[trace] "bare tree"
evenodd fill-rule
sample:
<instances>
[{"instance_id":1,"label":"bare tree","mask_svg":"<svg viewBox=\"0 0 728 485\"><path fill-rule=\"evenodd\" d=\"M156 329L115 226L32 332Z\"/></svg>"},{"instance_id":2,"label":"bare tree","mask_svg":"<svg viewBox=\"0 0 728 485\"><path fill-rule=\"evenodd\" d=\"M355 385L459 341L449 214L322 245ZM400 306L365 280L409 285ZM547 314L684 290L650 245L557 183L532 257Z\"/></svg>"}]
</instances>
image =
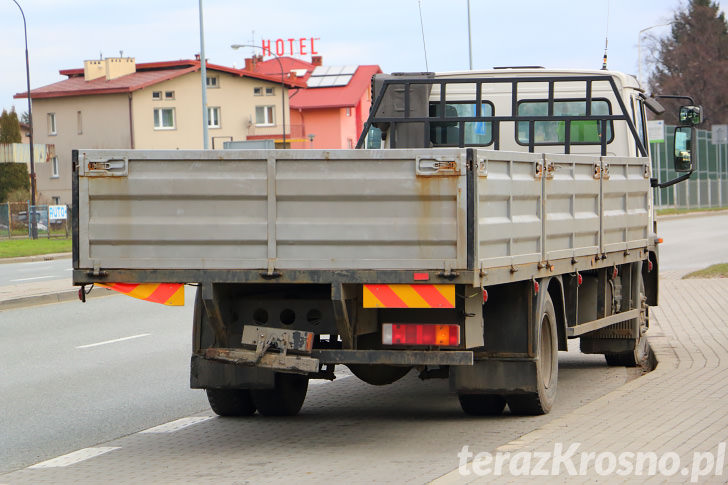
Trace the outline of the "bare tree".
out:
<instances>
[{"instance_id":1,"label":"bare tree","mask_svg":"<svg viewBox=\"0 0 728 485\"><path fill-rule=\"evenodd\" d=\"M728 24L718 4L711 0L688 0L686 4L675 12L670 34L658 41L655 56L655 69L649 80L650 89L656 94L672 94L693 96L697 104L704 105L706 123L701 127L708 128L713 124L728 122L728 43ZM677 103L666 102L665 121L676 125Z\"/></svg>"}]
</instances>

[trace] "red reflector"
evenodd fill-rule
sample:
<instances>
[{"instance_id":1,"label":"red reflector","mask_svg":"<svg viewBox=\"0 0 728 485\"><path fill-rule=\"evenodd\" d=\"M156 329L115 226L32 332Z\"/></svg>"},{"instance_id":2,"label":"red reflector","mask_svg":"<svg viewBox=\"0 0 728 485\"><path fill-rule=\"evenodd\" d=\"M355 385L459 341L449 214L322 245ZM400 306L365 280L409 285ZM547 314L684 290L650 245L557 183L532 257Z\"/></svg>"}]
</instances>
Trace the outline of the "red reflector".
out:
<instances>
[{"instance_id":1,"label":"red reflector","mask_svg":"<svg viewBox=\"0 0 728 485\"><path fill-rule=\"evenodd\" d=\"M612 279L616 279L617 275L618 275L618 271L616 267L614 269L613 267L612 278Z\"/></svg>"},{"instance_id":2,"label":"red reflector","mask_svg":"<svg viewBox=\"0 0 728 485\"><path fill-rule=\"evenodd\" d=\"M488 299L488 293L486 289L483 289L483 302L486 303Z\"/></svg>"},{"instance_id":3,"label":"red reflector","mask_svg":"<svg viewBox=\"0 0 728 485\"><path fill-rule=\"evenodd\" d=\"M382 343L385 345L414 345L437 346L456 346L460 344L460 327L455 324L439 325L441 324L382 324Z\"/></svg>"},{"instance_id":4,"label":"red reflector","mask_svg":"<svg viewBox=\"0 0 728 485\"><path fill-rule=\"evenodd\" d=\"M648 261L648 272L651 272L653 269L653 265L652 261Z\"/></svg>"},{"instance_id":5,"label":"red reflector","mask_svg":"<svg viewBox=\"0 0 728 485\"><path fill-rule=\"evenodd\" d=\"M583 281L583 278L581 274L579 274L577 275L578 279L578 284L579 286L582 285Z\"/></svg>"},{"instance_id":6,"label":"red reflector","mask_svg":"<svg viewBox=\"0 0 728 485\"><path fill-rule=\"evenodd\" d=\"M537 295L539 291L539 287L540 287L538 282L536 281L534 281L534 294Z\"/></svg>"},{"instance_id":7,"label":"red reflector","mask_svg":"<svg viewBox=\"0 0 728 485\"><path fill-rule=\"evenodd\" d=\"M429 279L429 273L414 273L414 281L428 281Z\"/></svg>"}]
</instances>

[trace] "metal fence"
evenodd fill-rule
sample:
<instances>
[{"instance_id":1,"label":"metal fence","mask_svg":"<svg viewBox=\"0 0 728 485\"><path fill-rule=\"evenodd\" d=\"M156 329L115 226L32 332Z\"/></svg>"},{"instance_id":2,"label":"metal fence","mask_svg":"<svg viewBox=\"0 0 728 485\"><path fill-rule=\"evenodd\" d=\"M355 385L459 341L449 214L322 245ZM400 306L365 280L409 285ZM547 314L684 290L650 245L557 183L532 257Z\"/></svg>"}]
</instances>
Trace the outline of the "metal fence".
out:
<instances>
[{"instance_id":1,"label":"metal fence","mask_svg":"<svg viewBox=\"0 0 728 485\"><path fill-rule=\"evenodd\" d=\"M728 206L728 143L713 144L711 131L703 130L697 130L698 134L697 141L698 157L695 163L695 170L690 179L667 188L661 189L655 189L654 199L656 208L715 208ZM653 176L658 178L660 182L668 181L680 175L673 170L673 155L669 148L673 145L674 133L674 126L666 126L664 142L651 144L651 154L653 167Z\"/></svg>"},{"instance_id":2,"label":"metal fence","mask_svg":"<svg viewBox=\"0 0 728 485\"><path fill-rule=\"evenodd\" d=\"M29 238L31 231L31 222L35 217L38 237L48 238L57 237L69 237L71 232L70 219L70 207L63 205L37 205L33 206L25 202L11 202L0 204L0 238Z\"/></svg>"}]
</instances>

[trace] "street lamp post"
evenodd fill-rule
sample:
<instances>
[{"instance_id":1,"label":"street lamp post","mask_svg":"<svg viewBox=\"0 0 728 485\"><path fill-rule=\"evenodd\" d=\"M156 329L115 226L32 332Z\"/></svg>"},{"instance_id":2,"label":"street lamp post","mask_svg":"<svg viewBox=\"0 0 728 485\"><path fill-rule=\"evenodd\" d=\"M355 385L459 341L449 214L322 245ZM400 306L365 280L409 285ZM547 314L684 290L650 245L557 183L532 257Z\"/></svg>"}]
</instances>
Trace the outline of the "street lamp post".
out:
<instances>
[{"instance_id":1,"label":"street lamp post","mask_svg":"<svg viewBox=\"0 0 728 485\"><path fill-rule=\"evenodd\" d=\"M207 150L209 147L207 98L206 85L207 84L206 77L206 62L204 42L204 33L203 10L202 0L199 0L199 12L200 34L200 57L201 75L202 109L203 131L203 149Z\"/></svg>"},{"instance_id":2,"label":"street lamp post","mask_svg":"<svg viewBox=\"0 0 728 485\"><path fill-rule=\"evenodd\" d=\"M286 120L285 113L285 89L284 78L285 74L282 63L279 57L270 53L274 56L278 63L281 71L281 89L282 111L282 133L283 147L285 150L286 142L286 131L285 124ZM257 48L264 49L260 46L249 44L234 44L229 47L236 50L244 47Z\"/></svg>"},{"instance_id":3,"label":"street lamp post","mask_svg":"<svg viewBox=\"0 0 728 485\"><path fill-rule=\"evenodd\" d=\"M642 67L641 44L641 40L644 32L656 28L671 25L675 23L674 21L668 23L660 24L647 27L639 31L638 38L638 80L641 86L642 82Z\"/></svg>"},{"instance_id":4,"label":"street lamp post","mask_svg":"<svg viewBox=\"0 0 728 485\"><path fill-rule=\"evenodd\" d=\"M34 162L34 151L33 128L32 110L30 88L29 62L26 19L22 8L17 0L12 0L20 9L23 20L24 27L25 49L26 74L29 130L29 143L30 165L31 172L30 176L31 180L31 207L28 211L28 219L30 223L32 239L37 239L37 223L35 215L36 191L36 182Z\"/></svg>"}]
</instances>

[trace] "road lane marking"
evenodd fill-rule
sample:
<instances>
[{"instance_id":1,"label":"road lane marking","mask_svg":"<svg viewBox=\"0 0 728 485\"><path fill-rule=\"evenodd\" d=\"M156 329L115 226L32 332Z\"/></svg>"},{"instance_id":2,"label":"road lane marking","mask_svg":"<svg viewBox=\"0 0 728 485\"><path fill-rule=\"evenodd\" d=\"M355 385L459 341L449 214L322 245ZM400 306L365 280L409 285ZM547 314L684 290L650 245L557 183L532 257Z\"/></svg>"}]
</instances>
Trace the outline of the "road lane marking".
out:
<instances>
[{"instance_id":1,"label":"road lane marking","mask_svg":"<svg viewBox=\"0 0 728 485\"><path fill-rule=\"evenodd\" d=\"M34 280L43 279L54 278L57 276L48 275L46 276L33 277L10 280L10 282L18 282Z\"/></svg>"},{"instance_id":2,"label":"road lane marking","mask_svg":"<svg viewBox=\"0 0 728 485\"><path fill-rule=\"evenodd\" d=\"M29 469L36 469L62 467L66 467L104 454L122 448L120 447L93 447L80 450L55 458L30 466Z\"/></svg>"},{"instance_id":3,"label":"road lane marking","mask_svg":"<svg viewBox=\"0 0 728 485\"><path fill-rule=\"evenodd\" d=\"M90 344L75 347L77 349L82 349L94 347L108 344L120 342L143 337L149 336L152 334L147 333L126 337L116 339Z\"/></svg>"},{"instance_id":4,"label":"road lane marking","mask_svg":"<svg viewBox=\"0 0 728 485\"><path fill-rule=\"evenodd\" d=\"M189 417L183 418L173 421L154 427L141 431L140 434L159 433L172 433L188 427L214 418L211 416L202 416L200 417Z\"/></svg>"}]
</instances>

